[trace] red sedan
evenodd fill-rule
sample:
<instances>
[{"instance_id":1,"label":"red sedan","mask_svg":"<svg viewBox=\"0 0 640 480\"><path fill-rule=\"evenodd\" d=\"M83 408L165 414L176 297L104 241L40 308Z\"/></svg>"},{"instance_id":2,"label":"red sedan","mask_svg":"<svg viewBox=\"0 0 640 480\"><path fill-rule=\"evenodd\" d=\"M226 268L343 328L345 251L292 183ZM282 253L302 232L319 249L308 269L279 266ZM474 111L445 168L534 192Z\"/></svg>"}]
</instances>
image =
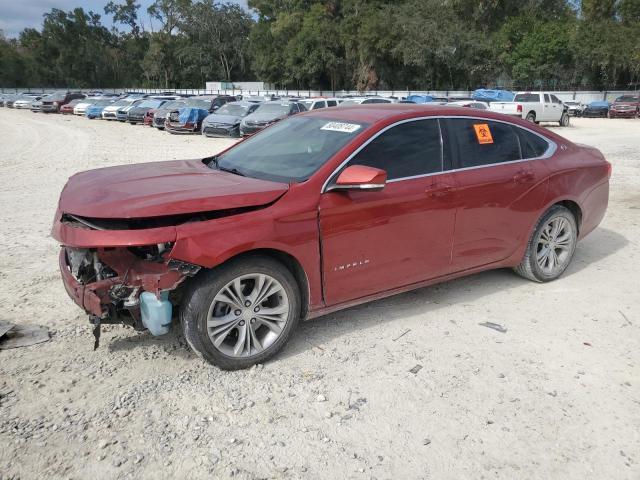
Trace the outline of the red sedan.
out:
<instances>
[{"instance_id":1,"label":"red sedan","mask_svg":"<svg viewBox=\"0 0 640 480\"><path fill-rule=\"evenodd\" d=\"M578 145L531 123L485 111L405 104L375 104L315 111L291 117L213 157L197 160L159 162L106 168L75 174L62 192L52 234L62 244L60 267L67 292L90 316L98 336L101 323L123 323L161 335L169 329L173 309L178 306L184 335L192 348L210 362L228 370L263 362L282 348L300 321L361 303L484 270L506 267L535 282L556 280L570 264L577 242L600 224L607 207L611 166L597 149Z\"/></svg>"}]
</instances>

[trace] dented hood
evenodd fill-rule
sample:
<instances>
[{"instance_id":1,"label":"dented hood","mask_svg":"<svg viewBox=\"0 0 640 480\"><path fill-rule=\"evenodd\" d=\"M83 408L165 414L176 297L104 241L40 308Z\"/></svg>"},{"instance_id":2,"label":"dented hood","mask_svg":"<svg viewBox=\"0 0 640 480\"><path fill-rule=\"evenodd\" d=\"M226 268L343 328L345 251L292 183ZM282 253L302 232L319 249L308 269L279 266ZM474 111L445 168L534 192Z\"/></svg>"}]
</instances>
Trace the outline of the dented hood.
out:
<instances>
[{"instance_id":1,"label":"dented hood","mask_svg":"<svg viewBox=\"0 0 640 480\"><path fill-rule=\"evenodd\" d=\"M110 167L78 173L70 178L60 197L59 208L61 212L92 218L115 218L120 219L143 218L231 209L266 205L278 199L289 187L285 184L245 177L209 168L200 160L186 160L148 163Z\"/></svg>"}]
</instances>

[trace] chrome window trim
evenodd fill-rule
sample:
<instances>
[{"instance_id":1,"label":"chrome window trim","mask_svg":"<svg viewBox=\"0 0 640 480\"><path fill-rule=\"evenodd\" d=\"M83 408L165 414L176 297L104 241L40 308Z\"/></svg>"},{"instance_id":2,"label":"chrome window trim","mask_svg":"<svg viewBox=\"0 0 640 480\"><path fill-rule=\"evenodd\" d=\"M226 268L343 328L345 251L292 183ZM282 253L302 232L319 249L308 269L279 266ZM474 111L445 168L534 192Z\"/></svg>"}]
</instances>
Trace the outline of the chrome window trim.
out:
<instances>
[{"instance_id":1,"label":"chrome window trim","mask_svg":"<svg viewBox=\"0 0 640 480\"><path fill-rule=\"evenodd\" d=\"M479 117L467 115L463 116L446 115L444 116L432 116L416 117L399 121L384 128L371 137L347 157L326 179L321 189L321 193L326 193L328 184L335 175L365 147L379 136L388 130L394 127L405 123L422 120L433 119L438 120L440 131L442 153L441 158L443 168L444 166L443 145L442 132L440 120L445 119L455 119L459 118L483 121L487 121L503 123L523 130L533 134L544 140L548 145L547 149L541 156L505 162L501 162L483 165L446 170L413 176L405 177L389 180L385 183L394 183L399 181L410 180L432 176L452 173L470 170L518 163L535 160L543 160L551 157L557 150L557 144L552 140L526 127L514 124L508 121L497 119Z\"/></svg>"}]
</instances>

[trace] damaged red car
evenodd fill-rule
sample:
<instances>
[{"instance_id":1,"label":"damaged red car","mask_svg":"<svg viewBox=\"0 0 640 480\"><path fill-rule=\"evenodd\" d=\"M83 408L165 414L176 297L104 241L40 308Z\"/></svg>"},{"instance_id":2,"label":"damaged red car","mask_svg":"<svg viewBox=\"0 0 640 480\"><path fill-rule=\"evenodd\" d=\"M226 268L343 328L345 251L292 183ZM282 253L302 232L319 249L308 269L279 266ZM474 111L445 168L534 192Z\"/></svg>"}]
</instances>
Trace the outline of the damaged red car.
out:
<instances>
[{"instance_id":1,"label":"damaged red car","mask_svg":"<svg viewBox=\"0 0 640 480\"><path fill-rule=\"evenodd\" d=\"M570 264L577 242L599 225L607 208L611 166L597 149L572 143L554 133L527 122L489 112L450 107L403 104L378 104L312 111L283 120L218 155L203 159L118 166L84 172L71 177L61 195L52 234L62 246L59 261L65 288L73 300L88 313L98 339L101 323L121 323L162 335L178 320L190 347L208 361L225 369L243 368L269 359L283 347L301 321L354 305L488 269L511 268L526 278L540 283L557 279Z\"/></svg>"}]
</instances>

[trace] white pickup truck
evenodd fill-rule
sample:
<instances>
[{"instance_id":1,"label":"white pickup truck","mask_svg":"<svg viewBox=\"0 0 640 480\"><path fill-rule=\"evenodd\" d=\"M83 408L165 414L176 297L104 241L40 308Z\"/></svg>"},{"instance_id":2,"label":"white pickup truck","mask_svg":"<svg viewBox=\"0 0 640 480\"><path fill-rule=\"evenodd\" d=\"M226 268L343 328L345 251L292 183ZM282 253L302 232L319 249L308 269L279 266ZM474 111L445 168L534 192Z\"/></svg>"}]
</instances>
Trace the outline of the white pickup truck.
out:
<instances>
[{"instance_id":1,"label":"white pickup truck","mask_svg":"<svg viewBox=\"0 0 640 480\"><path fill-rule=\"evenodd\" d=\"M513 102L491 102L490 106L490 110L496 112L520 117L535 123L544 122L558 122L560 126L569 126L569 115L567 111L567 107L554 95L548 92L516 92Z\"/></svg>"}]
</instances>

